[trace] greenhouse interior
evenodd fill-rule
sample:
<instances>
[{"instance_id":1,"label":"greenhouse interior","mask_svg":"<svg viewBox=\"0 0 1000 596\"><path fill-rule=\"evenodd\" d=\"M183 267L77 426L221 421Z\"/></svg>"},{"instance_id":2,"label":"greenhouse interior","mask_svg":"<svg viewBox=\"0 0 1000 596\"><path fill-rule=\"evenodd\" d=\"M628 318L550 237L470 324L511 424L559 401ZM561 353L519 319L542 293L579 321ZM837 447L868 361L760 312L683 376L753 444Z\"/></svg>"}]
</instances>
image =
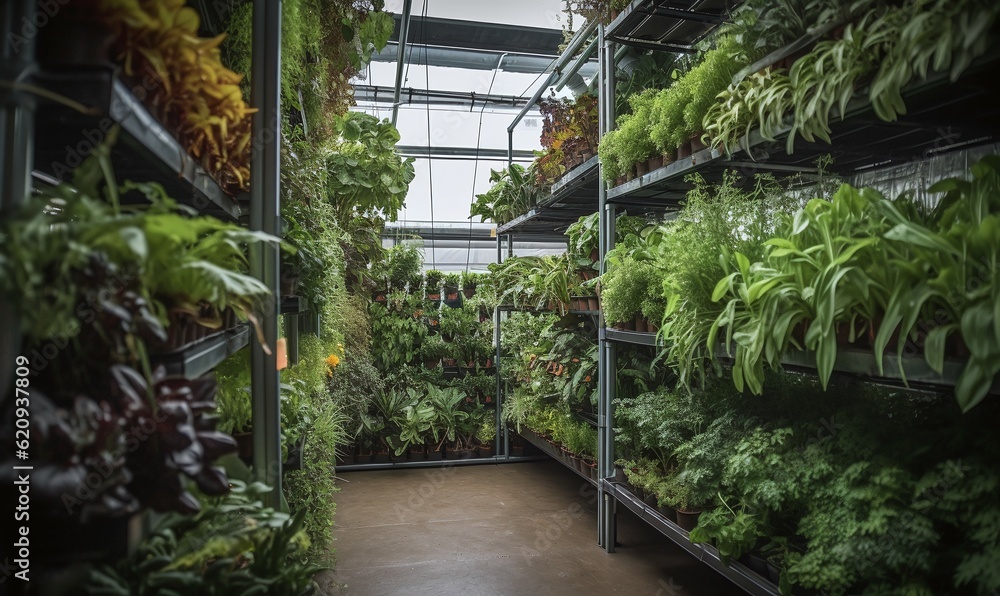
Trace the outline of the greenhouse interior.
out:
<instances>
[{"instance_id":1,"label":"greenhouse interior","mask_svg":"<svg viewBox=\"0 0 1000 596\"><path fill-rule=\"evenodd\" d=\"M4 532L0 593L15 595L530 595L1000 595L1000 84L1000 1L972 0L5 0L0 5L0 433Z\"/></svg>"}]
</instances>

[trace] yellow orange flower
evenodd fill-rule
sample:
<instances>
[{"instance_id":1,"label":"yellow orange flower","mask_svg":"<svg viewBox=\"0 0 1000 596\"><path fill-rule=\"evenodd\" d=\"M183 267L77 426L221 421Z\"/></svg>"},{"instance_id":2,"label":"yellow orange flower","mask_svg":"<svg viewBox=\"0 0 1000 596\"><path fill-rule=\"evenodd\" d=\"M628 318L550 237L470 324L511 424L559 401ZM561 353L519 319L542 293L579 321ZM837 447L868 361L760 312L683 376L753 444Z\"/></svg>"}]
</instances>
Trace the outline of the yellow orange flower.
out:
<instances>
[{"instance_id":1,"label":"yellow orange flower","mask_svg":"<svg viewBox=\"0 0 1000 596\"><path fill-rule=\"evenodd\" d=\"M340 361L340 357L335 354L330 354L327 358L325 362L329 367L335 368L339 365Z\"/></svg>"}]
</instances>

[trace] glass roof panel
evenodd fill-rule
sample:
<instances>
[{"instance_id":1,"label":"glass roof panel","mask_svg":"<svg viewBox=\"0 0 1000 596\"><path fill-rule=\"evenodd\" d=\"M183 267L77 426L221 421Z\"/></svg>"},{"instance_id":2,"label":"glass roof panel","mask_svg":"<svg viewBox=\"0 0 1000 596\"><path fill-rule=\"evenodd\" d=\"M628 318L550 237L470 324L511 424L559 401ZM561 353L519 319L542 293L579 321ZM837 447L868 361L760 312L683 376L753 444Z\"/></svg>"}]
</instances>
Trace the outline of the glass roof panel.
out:
<instances>
[{"instance_id":1,"label":"glass roof panel","mask_svg":"<svg viewBox=\"0 0 1000 596\"><path fill-rule=\"evenodd\" d=\"M415 175L397 225L434 221L444 237L444 227L470 224L469 209L476 194L488 191L490 172L507 166L508 128L523 104L548 78L548 70L558 54L557 42L566 23L563 0L507 0L500 2L457 0L412 0L411 27L404 60L402 90L396 123L400 133L399 153L415 157ZM383 118L392 118L392 98L395 85L397 44L393 41L366 69L363 79L355 80L359 105L355 108ZM541 115L533 106L513 131L513 147L518 154L515 161L525 166L532 160L531 151L540 149ZM435 251L434 265L448 269L450 260L456 260L453 266L483 265L494 258L493 249L465 244L454 249L443 239ZM503 106L476 101L469 105L472 95L523 99L519 105ZM428 47L413 43L414 39L451 40L453 44ZM398 15L403 11L403 0L386 0L385 9ZM581 72L586 83L596 74L596 63L585 65ZM565 245L540 243L532 250L565 251ZM538 48L530 53L518 45L521 41ZM557 95L570 98L573 94L566 88ZM580 27L584 20L574 16L573 26ZM408 89L415 90L411 103Z\"/></svg>"}]
</instances>

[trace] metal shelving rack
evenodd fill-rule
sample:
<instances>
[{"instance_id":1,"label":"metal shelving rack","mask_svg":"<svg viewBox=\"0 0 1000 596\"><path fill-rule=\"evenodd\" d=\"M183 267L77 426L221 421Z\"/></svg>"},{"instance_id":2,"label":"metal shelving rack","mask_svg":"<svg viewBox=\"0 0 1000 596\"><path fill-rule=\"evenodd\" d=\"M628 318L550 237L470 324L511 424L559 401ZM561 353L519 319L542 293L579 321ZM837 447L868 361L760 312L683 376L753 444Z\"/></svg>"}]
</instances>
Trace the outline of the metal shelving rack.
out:
<instances>
[{"instance_id":1,"label":"metal shelving rack","mask_svg":"<svg viewBox=\"0 0 1000 596\"><path fill-rule=\"evenodd\" d=\"M834 162L826 171L844 175L887 167L990 142L1000 137L1000 109L990 96L1000 52L995 51L975 61L958 82L949 81L946 73L934 75L903 90L908 112L893 123L876 119L867 97L867 89L861 89L842 114L831 118L831 144L795 138L794 153L786 151L785 142L791 122L774 142L766 140L755 130L731 156L710 147L619 186L600 191L602 273L604 257L613 242L616 209L628 207L662 211L675 211L691 186L683 181L686 175L697 172L710 182L719 182L727 169L749 174L768 172L776 176L802 175L805 179L816 173L815 160L822 155L832 155ZM599 471L599 543L609 552L615 551L615 509L621 504L670 539L751 594L777 594L777 586L736 562L723 563L714 547L691 544L685 531L636 497L625 485L614 481L614 415L616 346L627 344L663 349L654 334L601 328ZM682 29L673 20L684 7L702 15L693 17L699 25L685 29L702 38L714 24L721 22L708 3L637 0L610 24L602 40L600 93L601 133L606 133L614 121L614 73L615 43L622 43L648 49L682 52L691 49L672 36ZM904 376L910 389L940 391L952 388L965 362L948 359L942 375L931 370L921 357L907 357L898 362L894 353L885 355L883 372L879 374L871 351L839 350L834 372L861 377L871 382L903 386ZM836 24L783 48L737 75L738 79L813 43ZM781 365L808 372L816 371L815 357L807 352L786 353ZM729 358L720 347L716 355L721 359ZM990 391L1000 392L999 382Z\"/></svg>"},{"instance_id":2,"label":"metal shelving rack","mask_svg":"<svg viewBox=\"0 0 1000 596\"><path fill-rule=\"evenodd\" d=\"M885 122L876 118L864 89L849 102L842 119L838 114L831 118L831 144L795 138L794 153L787 152L785 141L791 129L790 119L780 135L772 141L763 138L758 131L753 131L743 145L728 155L716 148L707 148L609 190L608 202L622 206L636 205L676 210L690 186L684 179L688 174L698 173L710 181L719 181L726 170L735 170L747 174L767 172L780 177L798 174L811 175L816 173L815 162L820 156L831 155L834 160L826 171L843 175L900 164L995 140L995 135L983 135L984 130L1000 130L1000 106L991 100L990 80L1000 60L1000 52L994 52L975 61L958 82L951 83L947 73L936 73L924 81L908 86L903 94L908 111L895 122Z\"/></svg>"},{"instance_id":3,"label":"metal shelving rack","mask_svg":"<svg viewBox=\"0 0 1000 596\"><path fill-rule=\"evenodd\" d=\"M161 365L165 367L167 374L195 378L211 371L227 358L249 345L251 331L248 324L242 324L234 328L220 332L197 342L177 352L151 357L153 367Z\"/></svg>"},{"instance_id":4,"label":"metal shelving rack","mask_svg":"<svg viewBox=\"0 0 1000 596\"><path fill-rule=\"evenodd\" d=\"M74 148L83 143L85 148L103 140L113 125L121 126L121 133L112 151L112 160L117 175L124 179L159 182L171 197L202 212L230 221L237 221L243 213L237 198L228 195L164 127L157 121L126 84L108 68L89 72L67 72L41 71L37 77L41 86L96 109L95 114L83 114L60 105L48 103L40 105L35 148L35 177L53 180L68 180L72 172L72 165L80 157L67 152L66 147ZM145 91L141 84L134 91Z\"/></svg>"},{"instance_id":5,"label":"metal shelving rack","mask_svg":"<svg viewBox=\"0 0 1000 596\"><path fill-rule=\"evenodd\" d=\"M121 128L119 140L112 152L112 161L120 178L160 183L171 197L201 213L236 222L245 215L242 203L249 207L250 228L275 234L279 231L280 135L268 133L279 120L281 1L254 3L253 68L254 145L250 196L230 197L153 117L124 82L117 78L110 67L77 68L72 71L40 68L35 59L36 35L26 36L20 47L5 43L0 52L0 80L30 84L74 100L90 108L86 114L52 104L27 91L8 86L0 89L0 218L9 214L28 196L32 183L53 185L69 178L71 172L117 123ZM252 352L255 469L272 490L266 497L268 504L277 507L281 501L281 469L279 387L275 353L265 354L259 342L251 342L249 327L242 326L205 339L179 352L157 359L172 373L195 376L211 370L226 357L250 344ZM21 341L16 318L5 302L0 302L0 348L4 357L0 369L4 387L11 368ZM0 32L20 37L22 23L31 23L38 10L35 0L16 0L0 8ZM257 247L251 250L251 273L278 294L278 247ZM261 322L266 343L275 346L280 302L272 300Z\"/></svg>"}]
</instances>

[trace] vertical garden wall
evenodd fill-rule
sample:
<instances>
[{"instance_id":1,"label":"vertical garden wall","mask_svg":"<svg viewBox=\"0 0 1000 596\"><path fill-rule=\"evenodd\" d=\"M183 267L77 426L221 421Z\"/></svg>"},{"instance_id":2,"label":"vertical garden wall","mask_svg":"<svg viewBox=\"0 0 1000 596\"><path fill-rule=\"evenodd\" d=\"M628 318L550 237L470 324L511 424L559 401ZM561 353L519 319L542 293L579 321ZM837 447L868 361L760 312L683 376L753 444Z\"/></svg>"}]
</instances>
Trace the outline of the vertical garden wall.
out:
<instances>
[{"instance_id":1,"label":"vertical garden wall","mask_svg":"<svg viewBox=\"0 0 1000 596\"><path fill-rule=\"evenodd\" d=\"M281 115L267 135L252 136L249 97L254 39L252 2L138 2L125 5L90 0L61 5L56 15L30 1L4 17L5 32L20 32L19 15L40 25L21 53L30 71L30 103L22 90L4 85L3 105L31 105L38 133L17 151L34 155L34 191L5 202L0 225L0 291L13 312L3 325L21 329L21 342L2 366L17 378L17 395L3 388L5 428L15 429L15 419L31 419L22 437L3 431L4 459L20 449L31 468L31 578L41 593L248 593L262 588L280 593L308 593L316 570L332 562L331 535L336 454L351 433L345 377L370 376L369 265L382 259L381 228L399 209L413 175L412 162L394 154L399 135L390 123L347 110L353 102L349 81L392 35L393 22L380 1L348 4L289 0L282 3ZM253 341L282 356L280 404L282 500L271 507L262 472L248 467L254 447L250 365L247 347ZM281 238L246 230L251 154L277 136L281 147ZM248 248L255 245L281 247L281 288L277 294L250 274ZM263 322L283 314L282 340L264 341ZM5 148L5 178L15 163Z\"/></svg>"}]
</instances>

